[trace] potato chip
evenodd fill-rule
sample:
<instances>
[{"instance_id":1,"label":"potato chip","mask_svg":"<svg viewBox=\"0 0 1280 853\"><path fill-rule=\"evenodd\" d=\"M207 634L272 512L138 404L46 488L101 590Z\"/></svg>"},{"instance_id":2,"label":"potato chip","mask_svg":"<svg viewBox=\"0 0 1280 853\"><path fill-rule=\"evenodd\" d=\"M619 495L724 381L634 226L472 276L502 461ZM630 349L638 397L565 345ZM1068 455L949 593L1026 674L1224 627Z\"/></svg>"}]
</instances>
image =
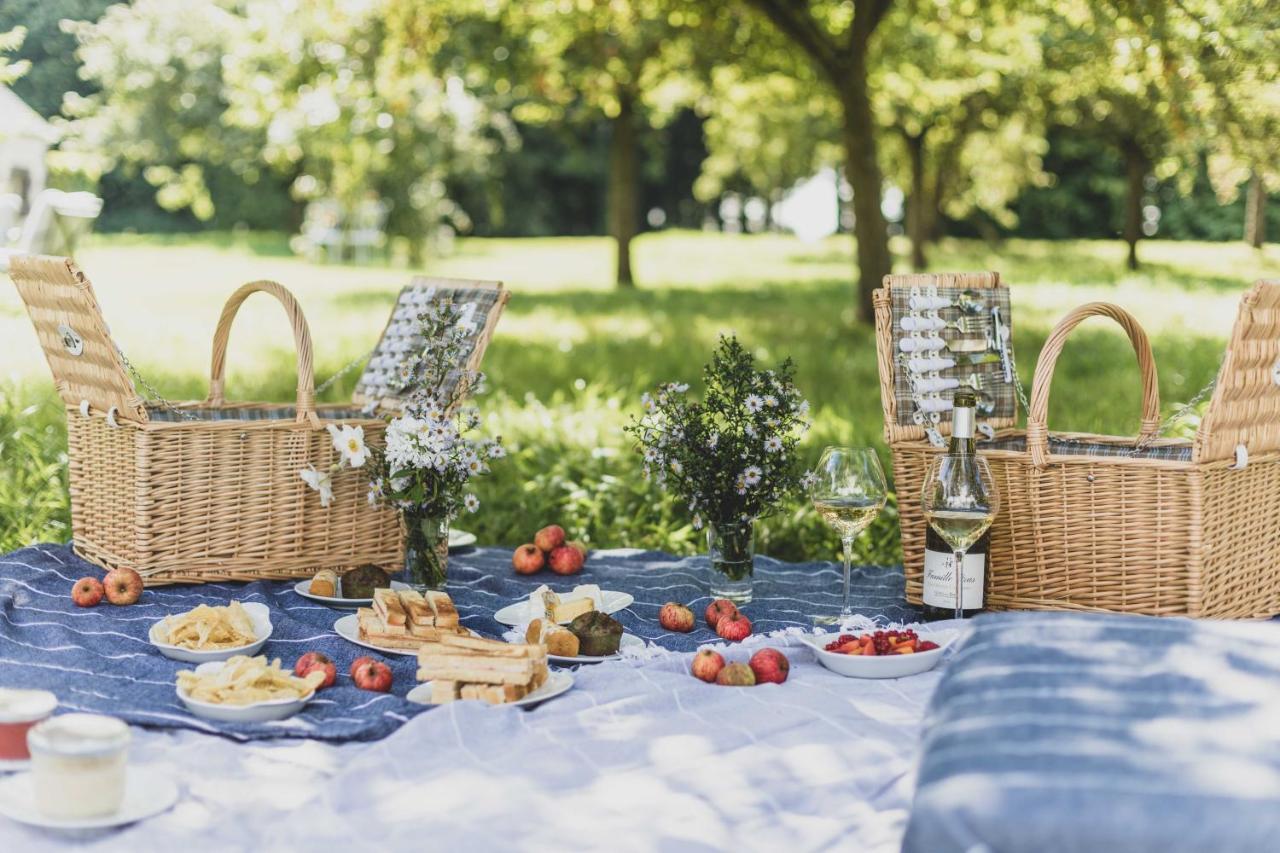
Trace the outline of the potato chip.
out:
<instances>
[{"instance_id":1,"label":"potato chip","mask_svg":"<svg viewBox=\"0 0 1280 853\"><path fill-rule=\"evenodd\" d=\"M241 706L266 701L304 698L313 693L325 679L324 671L315 670L300 678L282 669L280 659L274 659L269 665L265 656L250 657L238 655L230 658L216 672L201 674L188 670L180 671L177 675L178 688L193 699L209 703Z\"/></svg>"},{"instance_id":2,"label":"potato chip","mask_svg":"<svg viewBox=\"0 0 1280 853\"><path fill-rule=\"evenodd\" d=\"M193 650L210 650L234 648L251 644L257 639L250 616L239 602L233 600L228 606L216 607L203 604L186 613L167 617L162 623L163 643Z\"/></svg>"}]
</instances>

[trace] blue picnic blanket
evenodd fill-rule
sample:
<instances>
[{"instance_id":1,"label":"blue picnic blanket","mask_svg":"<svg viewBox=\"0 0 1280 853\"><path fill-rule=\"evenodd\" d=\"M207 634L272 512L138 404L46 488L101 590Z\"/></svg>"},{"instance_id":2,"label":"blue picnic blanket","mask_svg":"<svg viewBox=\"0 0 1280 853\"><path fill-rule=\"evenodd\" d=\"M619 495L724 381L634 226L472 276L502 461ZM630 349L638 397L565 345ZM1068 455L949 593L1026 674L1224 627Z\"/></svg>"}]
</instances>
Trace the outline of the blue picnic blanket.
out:
<instances>
[{"instance_id":1,"label":"blue picnic blanket","mask_svg":"<svg viewBox=\"0 0 1280 853\"><path fill-rule=\"evenodd\" d=\"M137 605L76 608L69 597L73 582L84 575L103 576L103 570L77 558L66 545L38 545L0 557L0 686L48 688L58 696L61 709L108 713L140 726L187 728L243 740L286 737L339 741L380 739L426 708L402 698L415 684L416 659L408 656L383 655L347 642L333 632L334 621L351 611L332 610L295 594L292 582L225 583L147 588ZM177 671L191 666L162 657L146 639L151 625L164 616L188 610L200 604L223 605L232 600L265 602L272 610L273 634L261 653L290 667L304 651L321 650L337 662L338 684L321 692L301 713L282 722L244 725L211 722L188 714L173 688ZM582 582L633 594L636 603L616 616L629 632L671 651L690 652L719 638L702 624L708 570L706 559L637 551L593 553L581 575L565 578L545 572L528 578L513 574L509 549L479 549L450 556L448 589L466 626L488 637L500 637L506 629L492 618L497 609L526 597L541 582L563 592ZM757 634L795 626L810 627L809 614L839 603L840 569L831 563L788 564L758 556L754 602L744 608ZM856 612L894 622L913 621L920 614L904 602L901 568L865 567L856 570L853 585ZM385 660L394 672L393 693L377 694L356 689L346 674L353 660L365 654ZM691 634L672 634L658 626L658 610L668 600L692 605L698 617L698 628Z\"/></svg>"},{"instance_id":2,"label":"blue picnic blanket","mask_svg":"<svg viewBox=\"0 0 1280 853\"><path fill-rule=\"evenodd\" d=\"M905 853L947 853L951 851L1034 851L1038 853L1256 851L1280 850L1280 625L1095 614L1025 613L980 616L944 672L927 711L918 786L903 849Z\"/></svg>"}]
</instances>

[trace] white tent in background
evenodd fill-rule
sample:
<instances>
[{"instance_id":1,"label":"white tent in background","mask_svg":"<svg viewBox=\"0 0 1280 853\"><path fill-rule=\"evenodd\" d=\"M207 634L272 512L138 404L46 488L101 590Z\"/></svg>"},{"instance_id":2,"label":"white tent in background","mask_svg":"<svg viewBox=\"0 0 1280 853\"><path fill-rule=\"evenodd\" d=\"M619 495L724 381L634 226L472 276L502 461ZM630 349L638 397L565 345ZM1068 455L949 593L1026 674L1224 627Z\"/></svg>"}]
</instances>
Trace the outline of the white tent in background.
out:
<instances>
[{"instance_id":1,"label":"white tent in background","mask_svg":"<svg viewBox=\"0 0 1280 853\"><path fill-rule=\"evenodd\" d=\"M58 138L57 130L6 86L0 84L0 196L9 194L18 196L20 204L18 215L25 215L31 208L40 192L45 188L47 180L46 156L50 147ZM16 224L0 222L0 237L4 237L3 230Z\"/></svg>"}]
</instances>

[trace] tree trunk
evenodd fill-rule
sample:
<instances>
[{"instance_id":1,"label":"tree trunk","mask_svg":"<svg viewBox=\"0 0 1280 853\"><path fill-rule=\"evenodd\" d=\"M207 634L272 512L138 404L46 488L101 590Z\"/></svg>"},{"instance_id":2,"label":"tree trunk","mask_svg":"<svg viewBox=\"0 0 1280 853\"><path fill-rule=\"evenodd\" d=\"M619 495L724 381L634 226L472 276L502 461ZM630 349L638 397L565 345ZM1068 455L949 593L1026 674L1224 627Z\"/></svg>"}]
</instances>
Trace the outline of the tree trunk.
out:
<instances>
[{"instance_id":1,"label":"tree trunk","mask_svg":"<svg viewBox=\"0 0 1280 853\"><path fill-rule=\"evenodd\" d=\"M612 122L612 133L610 143L610 160L608 222L609 232L616 244L616 285L620 288L633 288L635 284L632 271L631 244L638 230L638 163L634 103L631 93L622 91L619 95L619 112Z\"/></svg>"},{"instance_id":2,"label":"tree trunk","mask_svg":"<svg viewBox=\"0 0 1280 853\"><path fill-rule=\"evenodd\" d=\"M924 150L927 129L916 135L906 135L905 139L910 161L910 182L911 188L906 210L907 222L907 231L911 245L911 262L914 271L921 272L927 268L927 259L925 253L925 247L930 235L929 196L925 183Z\"/></svg>"},{"instance_id":3,"label":"tree trunk","mask_svg":"<svg viewBox=\"0 0 1280 853\"><path fill-rule=\"evenodd\" d=\"M1148 166L1147 159L1137 144L1131 141L1124 145L1124 154L1126 174L1126 190L1123 237L1128 245L1127 266L1129 270L1137 270L1139 266L1136 247L1141 236L1142 216L1142 199L1144 188L1144 181Z\"/></svg>"},{"instance_id":4,"label":"tree trunk","mask_svg":"<svg viewBox=\"0 0 1280 853\"><path fill-rule=\"evenodd\" d=\"M860 51L852 60L843 79L834 80L843 109L843 141L845 149L846 176L853 190L854 228L856 242L858 273L857 306L859 319L869 323L874 321L872 294L892 268L892 259L889 250L886 221L881 209L882 175L878 164L871 105L867 87L867 71L864 59Z\"/></svg>"},{"instance_id":5,"label":"tree trunk","mask_svg":"<svg viewBox=\"0 0 1280 853\"><path fill-rule=\"evenodd\" d=\"M1253 169L1250 174L1245 207L1245 241L1255 249L1261 249L1266 241L1266 208L1267 194L1260 173Z\"/></svg>"}]
</instances>

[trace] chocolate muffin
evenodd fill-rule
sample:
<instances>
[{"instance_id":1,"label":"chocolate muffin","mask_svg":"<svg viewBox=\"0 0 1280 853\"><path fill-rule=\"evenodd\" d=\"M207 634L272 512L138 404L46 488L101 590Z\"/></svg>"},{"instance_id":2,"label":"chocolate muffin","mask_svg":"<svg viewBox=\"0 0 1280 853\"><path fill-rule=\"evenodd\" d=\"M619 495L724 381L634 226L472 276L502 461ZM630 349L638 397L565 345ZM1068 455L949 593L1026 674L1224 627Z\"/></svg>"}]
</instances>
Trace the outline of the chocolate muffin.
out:
<instances>
[{"instance_id":1,"label":"chocolate muffin","mask_svg":"<svg viewBox=\"0 0 1280 853\"><path fill-rule=\"evenodd\" d=\"M580 644L579 654L583 656L608 656L618 652L624 627L616 620L601 611L590 611L579 616L572 620L568 627L571 632L579 638Z\"/></svg>"},{"instance_id":2,"label":"chocolate muffin","mask_svg":"<svg viewBox=\"0 0 1280 853\"><path fill-rule=\"evenodd\" d=\"M386 571L373 564L366 564L350 570L341 576L341 597L348 599L359 599L372 598L375 590L390 587L390 576Z\"/></svg>"}]
</instances>

